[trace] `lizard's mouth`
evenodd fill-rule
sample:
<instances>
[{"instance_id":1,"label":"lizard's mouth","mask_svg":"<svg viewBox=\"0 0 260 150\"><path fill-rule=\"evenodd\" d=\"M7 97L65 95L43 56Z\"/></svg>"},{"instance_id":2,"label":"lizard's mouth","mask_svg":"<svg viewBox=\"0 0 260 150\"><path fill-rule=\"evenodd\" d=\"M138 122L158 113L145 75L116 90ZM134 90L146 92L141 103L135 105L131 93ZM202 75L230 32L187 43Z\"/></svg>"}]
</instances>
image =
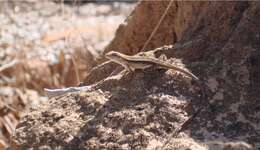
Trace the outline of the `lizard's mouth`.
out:
<instances>
[{"instance_id":1,"label":"lizard's mouth","mask_svg":"<svg viewBox=\"0 0 260 150\"><path fill-rule=\"evenodd\" d=\"M117 57L115 56L114 56L108 53L108 54L105 55L106 58L111 59L115 59Z\"/></svg>"},{"instance_id":2,"label":"lizard's mouth","mask_svg":"<svg viewBox=\"0 0 260 150\"><path fill-rule=\"evenodd\" d=\"M110 56L106 56L106 58L114 62L119 62L121 61L117 61L119 60L115 58L117 57Z\"/></svg>"}]
</instances>

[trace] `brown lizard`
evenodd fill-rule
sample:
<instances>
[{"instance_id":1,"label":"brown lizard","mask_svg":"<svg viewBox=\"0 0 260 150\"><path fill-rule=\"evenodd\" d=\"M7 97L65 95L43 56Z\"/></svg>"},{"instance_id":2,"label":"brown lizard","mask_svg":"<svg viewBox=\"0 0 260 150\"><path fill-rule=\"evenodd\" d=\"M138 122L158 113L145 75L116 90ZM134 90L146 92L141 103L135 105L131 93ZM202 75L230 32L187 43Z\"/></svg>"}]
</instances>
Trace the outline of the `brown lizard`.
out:
<instances>
[{"instance_id":1,"label":"brown lizard","mask_svg":"<svg viewBox=\"0 0 260 150\"><path fill-rule=\"evenodd\" d=\"M131 56L120 53L119 52L111 51L112 52L108 52L105 56L112 61L117 63L123 66L127 71L132 72L139 69L141 70L154 66L161 67L159 68L172 69L178 71L185 74L190 77L196 80L196 81L200 80L195 75L188 71L164 61L152 57L146 56L139 56L137 55Z\"/></svg>"}]
</instances>

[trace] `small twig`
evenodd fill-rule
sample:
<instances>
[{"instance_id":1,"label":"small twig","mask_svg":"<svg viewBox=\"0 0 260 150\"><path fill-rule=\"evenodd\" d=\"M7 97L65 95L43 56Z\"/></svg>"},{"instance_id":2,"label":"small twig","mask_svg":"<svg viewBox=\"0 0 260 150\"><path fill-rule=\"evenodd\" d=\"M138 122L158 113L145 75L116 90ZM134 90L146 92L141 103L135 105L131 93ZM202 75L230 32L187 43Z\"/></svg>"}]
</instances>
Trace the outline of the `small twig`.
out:
<instances>
[{"instance_id":1,"label":"small twig","mask_svg":"<svg viewBox=\"0 0 260 150\"><path fill-rule=\"evenodd\" d=\"M14 60L0 67L0 72L1 72L13 66L18 63L18 60Z\"/></svg>"},{"instance_id":2,"label":"small twig","mask_svg":"<svg viewBox=\"0 0 260 150\"><path fill-rule=\"evenodd\" d=\"M170 134L166 140L166 141L161 148L162 149L164 149L167 144L169 143L172 138L176 138L179 134L181 132L185 129L186 129L189 124L191 124L191 123L194 119L201 111L203 109L202 107L200 108L187 120L178 128L171 134Z\"/></svg>"},{"instance_id":3,"label":"small twig","mask_svg":"<svg viewBox=\"0 0 260 150\"><path fill-rule=\"evenodd\" d=\"M78 71L79 73L76 61L74 56L72 55L71 54L72 62L73 66L75 74L76 74L76 81L78 85L80 82L79 75Z\"/></svg>"},{"instance_id":4,"label":"small twig","mask_svg":"<svg viewBox=\"0 0 260 150\"><path fill-rule=\"evenodd\" d=\"M169 4L168 5L160 19L158 23L157 24L149 37L142 48L141 51L144 51L147 46L158 29L159 27L166 15L169 10L170 7L174 1L172 0L170 0Z\"/></svg>"},{"instance_id":5,"label":"small twig","mask_svg":"<svg viewBox=\"0 0 260 150\"><path fill-rule=\"evenodd\" d=\"M60 2L61 6L61 14L63 17L65 13L64 6L64 0L61 0L61 4Z\"/></svg>"},{"instance_id":6,"label":"small twig","mask_svg":"<svg viewBox=\"0 0 260 150\"><path fill-rule=\"evenodd\" d=\"M15 112L19 112L19 111L15 109L15 108L4 102L3 101L4 106L11 110L11 111Z\"/></svg>"},{"instance_id":7,"label":"small twig","mask_svg":"<svg viewBox=\"0 0 260 150\"><path fill-rule=\"evenodd\" d=\"M78 33L83 44L83 46L85 50L85 52L89 52L92 56L96 58L96 56L97 58L99 54L94 50L88 48L88 46L85 41L87 41L85 37L83 36L81 32L76 32Z\"/></svg>"},{"instance_id":8,"label":"small twig","mask_svg":"<svg viewBox=\"0 0 260 150\"><path fill-rule=\"evenodd\" d=\"M171 134L170 134L166 140L166 141L161 148L162 149L170 142L171 138L176 138L180 132L181 132L186 129L188 125L192 123L192 122L202 110L207 108L207 105L205 107L205 103L206 104L208 104L206 96L206 85L202 83L204 82L199 82L199 86L201 87L201 92L202 104L196 112L187 120L178 128Z\"/></svg>"},{"instance_id":9,"label":"small twig","mask_svg":"<svg viewBox=\"0 0 260 150\"><path fill-rule=\"evenodd\" d=\"M2 123L3 123L5 128L7 131L9 135L9 138L12 134L13 132L14 134L15 128L11 121L8 117L9 116L4 116L3 118L1 117L0 119Z\"/></svg>"}]
</instances>

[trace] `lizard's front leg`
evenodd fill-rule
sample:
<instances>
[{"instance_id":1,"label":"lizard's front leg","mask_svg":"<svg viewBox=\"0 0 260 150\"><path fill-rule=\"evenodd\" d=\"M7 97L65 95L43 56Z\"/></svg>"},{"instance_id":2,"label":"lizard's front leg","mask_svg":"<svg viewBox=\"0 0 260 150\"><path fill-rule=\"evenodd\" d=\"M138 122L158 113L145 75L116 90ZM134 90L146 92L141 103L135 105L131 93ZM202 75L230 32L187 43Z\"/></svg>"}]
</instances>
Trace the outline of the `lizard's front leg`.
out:
<instances>
[{"instance_id":1,"label":"lizard's front leg","mask_svg":"<svg viewBox=\"0 0 260 150\"><path fill-rule=\"evenodd\" d=\"M128 71L124 73L126 74L124 75L128 75L129 74L131 80L133 77L135 69L131 67L131 66L127 64L125 67L125 69Z\"/></svg>"}]
</instances>

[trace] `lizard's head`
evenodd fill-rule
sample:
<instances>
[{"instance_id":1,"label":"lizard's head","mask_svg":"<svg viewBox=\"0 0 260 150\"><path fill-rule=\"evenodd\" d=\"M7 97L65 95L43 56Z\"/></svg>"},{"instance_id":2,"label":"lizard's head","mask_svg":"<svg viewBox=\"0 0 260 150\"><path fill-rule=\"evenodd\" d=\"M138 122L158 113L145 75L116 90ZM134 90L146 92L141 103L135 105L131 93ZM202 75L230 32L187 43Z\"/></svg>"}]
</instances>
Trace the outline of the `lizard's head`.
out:
<instances>
[{"instance_id":1,"label":"lizard's head","mask_svg":"<svg viewBox=\"0 0 260 150\"><path fill-rule=\"evenodd\" d=\"M120 58L120 53L113 51L108 52L105 56L106 58L111 59L116 59Z\"/></svg>"}]
</instances>

